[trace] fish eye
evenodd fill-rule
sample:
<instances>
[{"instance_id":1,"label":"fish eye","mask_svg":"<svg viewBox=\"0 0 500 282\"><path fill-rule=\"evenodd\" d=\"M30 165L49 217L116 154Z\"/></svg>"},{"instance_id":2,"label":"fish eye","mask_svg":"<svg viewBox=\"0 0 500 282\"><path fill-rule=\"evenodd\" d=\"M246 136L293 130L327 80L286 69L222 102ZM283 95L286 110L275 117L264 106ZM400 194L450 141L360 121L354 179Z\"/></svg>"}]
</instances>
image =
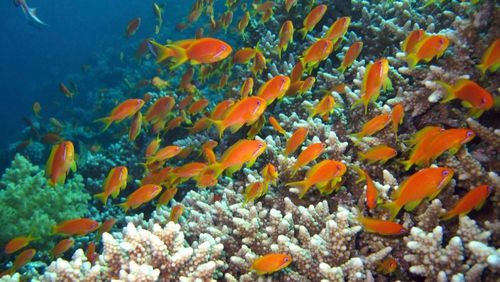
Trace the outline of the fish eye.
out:
<instances>
[{"instance_id":1,"label":"fish eye","mask_svg":"<svg viewBox=\"0 0 500 282\"><path fill-rule=\"evenodd\" d=\"M471 137L475 134L471 131L468 131L466 135L467 137Z\"/></svg>"},{"instance_id":2,"label":"fish eye","mask_svg":"<svg viewBox=\"0 0 500 282\"><path fill-rule=\"evenodd\" d=\"M442 173L443 176L445 176L449 175L449 171L448 170L444 170Z\"/></svg>"},{"instance_id":3,"label":"fish eye","mask_svg":"<svg viewBox=\"0 0 500 282\"><path fill-rule=\"evenodd\" d=\"M284 262L288 262L289 260L288 256L287 258L286 256L284 259Z\"/></svg>"},{"instance_id":4,"label":"fish eye","mask_svg":"<svg viewBox=\"0 0 500 282\"><path fill-rule=\"evenodd\" d=\"M480 102L483 106L486 102L486 99L487 98L483 97L480 99Z\"/></svg>"},{"instance_id":5,"label":"fish eye","mask_svg":"<svg viewBox=\"0 0 500 282\"><path fill-rule=\"evenodd\" d=\"M444 40L441 38L440 37L439 42L440 44L444 44Z\"/></svg>"},{"instance_id":6,"label":"fish eye","mask_svg":"<svg viewBox=\"0 0 500 282\"><path fill-rule=\"evenodd\" d=\"M261 105L261 101L256 101L257 105L260 106Z\"/></svg>"}]
</instances>

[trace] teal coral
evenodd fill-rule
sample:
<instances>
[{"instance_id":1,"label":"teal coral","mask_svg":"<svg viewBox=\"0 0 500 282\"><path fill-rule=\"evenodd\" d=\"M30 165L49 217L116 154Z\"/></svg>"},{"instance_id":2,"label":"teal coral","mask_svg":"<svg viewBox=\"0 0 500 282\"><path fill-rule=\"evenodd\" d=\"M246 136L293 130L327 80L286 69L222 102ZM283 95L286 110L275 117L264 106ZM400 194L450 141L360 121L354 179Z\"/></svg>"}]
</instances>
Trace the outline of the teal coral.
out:
<instances>
[{"instance_id":1,"label":"teal coral","mask_svg":"<svg viewBox=\"0 0 500 282\"><path fill-rule=\"evenodd\" d=\"M0 205L2 208L0 214L0 220L3 226L0 235L0 245L4 245L9 240L16 236L30 234L42 238L44 243L51 232L51 227L59 222L66 220L83 216L88 210L87 204L90 199L90 195L85 190L83 182L83 178L80 174L75 174L68 179L64 186L59 185L54 188L48 185L42 169L32 164L24 157L18 154L12 162L11 167L6 170L0 181L1 188L0 193Z\"/></svg>"}]
</instances>

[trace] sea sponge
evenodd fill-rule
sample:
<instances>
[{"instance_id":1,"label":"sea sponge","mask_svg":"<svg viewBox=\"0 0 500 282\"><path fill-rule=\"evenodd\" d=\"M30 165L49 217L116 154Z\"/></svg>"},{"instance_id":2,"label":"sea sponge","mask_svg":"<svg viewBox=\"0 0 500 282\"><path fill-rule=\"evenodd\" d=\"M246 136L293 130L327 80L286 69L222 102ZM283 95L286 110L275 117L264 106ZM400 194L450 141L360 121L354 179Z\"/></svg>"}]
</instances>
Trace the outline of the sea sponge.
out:
<instances>
[{"instance_id":1,"label":"sea sponge","mask_svg":"<svg viewBox=\"0 0 500 282\"><path fill-rule=\"evenodd\" d=\"M19 154L17 154L11 164L10 168L7 168L0 181L0 221L2 225L2 231L0 235L0 246L5 245L12 237L31 234L42 239L37 241L38 244L45 244L53 226L62 221L84 216L88 210L87 204L90 198L89 194L85 191L82 176L78 174L70 175L65 184L54 187L49 186L43 170Z\"/></svg>"}]
</instances>

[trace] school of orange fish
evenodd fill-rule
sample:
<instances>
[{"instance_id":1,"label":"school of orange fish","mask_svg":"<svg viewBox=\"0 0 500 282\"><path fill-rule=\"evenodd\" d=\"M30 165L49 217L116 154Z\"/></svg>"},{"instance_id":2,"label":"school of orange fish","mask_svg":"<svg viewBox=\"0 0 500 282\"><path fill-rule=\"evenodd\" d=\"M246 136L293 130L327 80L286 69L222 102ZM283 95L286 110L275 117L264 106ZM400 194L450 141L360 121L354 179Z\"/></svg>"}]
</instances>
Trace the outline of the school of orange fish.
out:
<instances>
[{"instance_id":1,"label":"school of orange fish","mask_svg":"<svg viewBox=\"0 0 500 282\"><path fill-rule=\"evenodd\" d=\"M290 133L282 127L273 106L285 97L292 99L304 99L301 95L313 89L316 79L313 74L320 64L341 46L351 21L350 17L339 17L321 38L314 38L302 54L290 74L272 77L260 85L254 93L254 81L260 78L269 61L258 46L233 50L232 46L220 39L203 36L203 30L197 30L196 37L164 44L148 39L138 49L137 56L144 57L149 50L155 55L157 64L174 72L184 64L192 64L183 75L177 91L185 95L178 101L167 95L150 102L151 97L127 99L112 109L108 116L98 120L104 123L103 132L114 124L130 119L129 139L133 142L140 133L156 135L145 149L144 160L145 173L141 181L142 186L128 195L125 202L117 204L126 212L135 209L156 199L156 206L166 205L177 193L179 185L192 179L198 188L213 187L224 173L230 176L246 166L250 168L267 149L267 142L254 138L267 123L278 133L287 139L282 154L289 156L295 155L308 137L309 129L303 126ZM408 231L394 220L402 208L411 213L423 200L435 198L454 176L453 168L429 166L444 153L454 154L477 135L470 129L427 126L417 131L410 140L398 140L398 127L404 120L405 104L396 104L390 113L375 115L350 137L355 145L361 143L363 138L375 135L390 124L397 142L404 142L408 148L408 159L400 162L405 171L416 165L418 170L406 178L392 194L392 201L382 203L372 179L365 169L336 160L322 158L326 144L315 143L308 146L297 155L296 162L285 171L279 172L274 164L268 163L261 170L262 181L249 184L244 191L244 204L256 201L267 193L270 184L298 188L298 197L303 198L314 186L323 195L332 194L345 184L345 175L348 170L354 170L359 176L357 182L366 182L366 208L370 210L380 207L387 210L390 215L388 220L366 217L360 212L357 219L365 231L385 236L396 236L404 234ZM226 1L227 10L219 20L215 20L213 0L196 0L186 22L177 26L181 30L196 22L204 12L209 16L211 30L227 30L237 9L241 9L243 15L237 24L237 34L245 37L245 30L252 18L260 15L260 24L265 24L272 16L275 9L292 10L298 1L254 3L251 8L232 0ZM246 130L248 138L236 141L219 156L214 152L219 142L212 140L205 142L199 149L203 159L176 166L170 160L187 158L195 148L163 144L161 135L178 127L186 127L190 134L209 130L213 126L217 131L219 140L226 135ZM409 33L401 46L410 69L440 58L448 48L450 40L443 34L427 34L422 28ZM442 81L436 81L446 94L441 103L459 99L468 110L468 116L476 118L493 107L494 97L474 80L461 79L452 84ZM373 115L370 105L376 102L381 92L391 89L389 60L381 58L365 66L359 99L352 104L351 109L362 106L364 115ZM194 71L198 72L201 83L217 74L221 77L216 89L229 83L227 73L236 64L248 66L254 77L241 78L240 96L224 100L212 107L210 100L202 96L193 82ZM74 145L71 141L56 140L47 162L46 173L49 185L63 184L70 170L77 170ZM297 36L292 20L284 21L279 31L276 52L280 59L294 40L304 40L323 18L329 6L321 4L312 8L304 18ZM472 189L442 215L442 221L465 215L484 204L493 188L486 183ZM112 219L101 224L87 217L63 222L54 227L54 233L66 236L82 236L98 230L99 234L110 231L116 221ZM110 170L104 182L103 191L94 196L105 204L109 198L116 199L127 187L128 167L118 166ZM251 267L258 275L271 274L292 264L292 257L287 254L272 253L256 259ZM398 155L398 149L380 144L365 151L358 150L358 160L369 165L377 163L382 165ZM485 51L478 67L483 75L497 71L500 65L500 39L496 39ZM329 91L309 111L309 120L319 115L325 123L339 105ZM363 42L359 41L349 46L338 69L342 73L347 71L363 50ZM35 238L29 234L12 239L5 247L5 253L13 254L29 245ZM36 253L35 249L26 249L16 256L12 267L2 274L13 273L32 259ZM53 248L52 254L55 259L73 246L74 240L66 237ZM159 34L163 21L163 8L155 3L153 9L156 20L155 34ZM291 179L308 165L312 165L305 173L304 178L288 183L280 183L280 175L287 174ZM126 27L126 38L133 37L141 24L141 18L135 18ZM149 82L159 90L171 87L170 82L162 79L160 74ZM395 267L395 261L384 261L379 265L381 273L390 273ZM184 207L176 204L169 219L175 222L182 216ZM70 98L76 93L61 83L60 91ZM86 251L90 261L95 260L95 243ZM34 103L33 110L37 116L41 109L40 103ZM148 108L143 115L140 111L148 104Z\"/></svg>"}]
</instances>

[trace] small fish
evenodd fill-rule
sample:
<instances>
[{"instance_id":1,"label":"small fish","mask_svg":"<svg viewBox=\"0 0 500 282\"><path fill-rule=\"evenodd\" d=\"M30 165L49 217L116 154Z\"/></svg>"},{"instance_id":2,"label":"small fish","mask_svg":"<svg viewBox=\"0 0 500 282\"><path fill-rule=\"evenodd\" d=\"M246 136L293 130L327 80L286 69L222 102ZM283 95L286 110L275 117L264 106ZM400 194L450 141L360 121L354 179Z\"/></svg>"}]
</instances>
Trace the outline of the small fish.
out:
<instances>
[{"instance_id":1,"label":"small fish","mask_svg":"<svg viewBox=\"0 0 500 282\"><path fill-rule=\"evenodd\" d=\"M289 12L291 8L295 6L297 4L298 0L286 0L284 1L285 9L288 13Z\"/></svg>"},{"instance_id":2,"label":"small fish","mask_svg":"<svg viewBox=\"0 0 500 282\"><path fill-rule=\"evenodd\" d=\"M138 47L136 51L134 56L136 60L140 61L143 57L146 57L151 50L150 49L150 45L149 41L153 39L150 38L147 38L141 42ZM153 54L154 56L154 53Z\"/></svg>"},{"instance_id":3,"label":"small fish","mask_svg":"<svg viewBox=\"0 0 500 282\"><path fill-rule=\"evenodd\" d=\"M137 138L141 131L142 123L142 116L141 112L137 112L133 117L129 132L129 140L131 141L135 141L136 137Z\"/></svg>"},{"instance_id":4,"label":"small fish","mask_svg":"<svg viewBox=\"0 0 500 282\"><path fill-rule=\"evenodd\" d=\"M163 18L162 16L163 12L163 8L159 5L157 3L153 3L153 11L156 19L155 34L159 34L161 28L163 23Z\"/></svg>"},{"instance_id":5,"label":"small fish","mask_svg":"<svg viewBox=\"0 0 500 282\"><path fill-rule=\"evenodd\" d=\"M472 189L455 204L453 208L441 216L441 220L447 220L451 219L457 215L462 216L466 215L473 209L479 210L484 204L486 200L489 195L493 190L493 186L487 185L480 185Z\"/></svg>"},{"instance_id":6,"label":"small fish","mask_svg":"<svg viewBox=\"0 0 500 282\"><path fill-rule=\"evenodd\" d=\"M310 145L299 154L296 161L292 167L290 168L291 172L291 177L293 177L298 170L299 169L313 161L323 153L326 146L322 143L316 143Z\"/></svg>"},{"instance_id":7,"label":"small fish","mask_svg":"<svg viewBox=\"0 0 500 282\"><path fill-rule=\"evenodd\" d=\"M261 174L264 180L264 186L267 187L269 183L272 183L274 186L279 176L277 169L272 163L269 163L262 169ZM267 189L264 190L267 192Z\"/></svg>"},{"instance_id":8,"label":"small fish","mask_svg":"<svg viewBox=\"0 0 500 282\"><path fill-rule=\"evenodd\" d=\"M320 115L321 117L324 121L328 121L329 119L329 115L333 113L336 104L335 100L332 95L327 94L323 96L323 97L315 106L310 109L310 113L308 119L312 119L315 115Z\"/></svg>"},{"instance_id":9,"label":"small fish","mask_svg":"<svg viewBox=\"0 0 500 282\"><path fill-rule=\"evenodd\" d=\"M351 17L340 17L330 26L325 35L323 38L330 41L334 44L338 44L340 42L347 31L351 21Z\"/></svg>"},{"instance_id":10,"label":"small fish","mask_svg":"<svg viewBox=\"0 0 500 282\"><path fill-rule=\"evenodd\" d=\"M396 139L396 141L398 137L397 134L399 125L403 123L404 113L404 106L400 103L397 104L393 106L391 113L391 119L393 131Z\"/></svg>"},{"instance_id":11,"label":"small fish","mask_svg":"<svg viewBox=\"0 0 500 282\"><path fill-rule=\"evenodd\" d=\"M180 204L176 204L178 205L173 206L171 210L169 220L175 222L173 223L177 223L179 219L182 215L184 211L184 206Z\"/></svg>"},{"instance_id":12,"label":"small fish","mask_svg":"<svg viewBox=\"0 0 500 282\"><path fill-rule=\"evenodd\" d=\"M411 147L413 147L408 160L400 162L405 166L405 171L409 170L414 164L419 165L425 165L424 161L429 158L427 150L428 145L436 136L445 131L444 129L439 127L433 126L428 126L415 133L413 138L406 143Z\"/></svg>"},{"instance_id":13,"label":"small fish","mask_svg":"<svg viewBox=\"0 0 500 282\"><path fill-rule=\"evenodd\" d=\"M202 117L195 122L192 127L188 128L188 132L191 134L195 134L204 130L209 129L212 124L209 119L210 118L204 117ZM188 148L190 147L185 147Z\"/></svg>"},{"instance_id":14,"label":"small fish","mask_svg":"<svg viewBox=\"0 0 500 282\"><path fill-rule=\"evenodd\" d=\"M406 211L412 212L420 203L423 199L427 198L431 200L435 198L441 191L451 180L454 173L453 169L445 167L434 167L432 168L426 168L418 171L406 179L391 196L393 201L383 205L384 208L388 209L391 215L390 220L393 220L397 215L402 207L404 206Z\"/></svg>"},{"instance_id":15,"label":"small fish","mask_svg":"<svg viewBox=\"0 0 500 282\"><path fill-rule=\"evenodd\" d=\"M280 100L285 96L286 92L290 86L290 78L286 76L279 75L274 77L263 84L259 89L256 96L261 98L265 100L267 105L272 104L276 99Z\"/></svg>"},{"instance_id":16,"label":"small fish","mask_svg":"<svg viewBox=\"0 0 500 282\"><path fill-rule=\"evenodd\" d=\"M333 160L324 160L311 167L307 172L304 181L291 182L286 184L286 186L297 187L299 190L299 198L301 199L307 192L312 186L317 186L318 190L322 191L326 188L332 184L332 181L336 183L341 180L341 178L346 171L346 167L343 163Z\"/></svg>"},{"instance_id":17,"label":"small fish","mask_svg":"<svg viewBox=\"0 0 500 282\"><path fill-rule=\"evenodd\" d=\"M150 164L154 162L162 162L174 157L179 154L182 149L181 147L174 145L169 145L171 146L166 146L158 150L155 155L147 159L147 164Z\"/></svg>"},{"instance_id":18,"label":"small fish","mask_svg":"<svg viewBox=\"0 0 500 282\"><path fill-rule=\"evenodd\" d=\"M256 199L260 197L264 194L265 187L266 185L262 182L255 182L246 186L244 193L244 204L247 204L248 202L252 202Z\"/></svg>"},{"instance_id":19,"label":"small fish","mask_svg":"<svg viewBox=\"0 0 500 282\"><path fill-rule=\"evenodd\" d=\"M327 9L327 5L321 4L312 9L303 21L303 28L298 31L298 32L302 34L302 39L305 39L306 36L309 31L313 30L316 25L323 17Z\"/></svg>"},{"instance_id":20,"label":"small fish","mask_svg":"<svg viewBox=\"0 0 500 282\"><path fill-rule=\"evenodd\" d=\"M279 41L277 47L279 58L281 58L281 55L282 51L286 51L288 47L288 44L293 42L294 29L292 21L288 20L283 23L283 24L279 32Z\"/></svg>"},{"instance_id":21,"label":"small fish","mask_svg":"<svg viewBox=\"0 0 500 282\"><path fill-rule=\"evenodd\" d=\"M49 185L54 186L57 184L64 184L67 175L70 169L74 172L76 169L75 153L73 143L69 141L65 141L53 146L48 160L46 166L46 175L49 179L48 181Z\"/></svg>"},{"instance_id":22,"label":"small fish","mask_svg":"<svg viewBox=\"0 0 500 282\"><path fill-rule=\"evenodd\" d=\"M96 221L86 218L79 218L65 221L53 227L53 233L68 236L83 236L88 234L98 229L99 223Z\"/></svg>"},{"instance_id":23,"label":"small fish","mask_svg":"<svg viewBox=\"0 0 500 282\"><path fill-rule=\"evenodd\" d=\"M240 89L240 93L241 99L245 99L246 98L253 93L253 90L254 82L253 78L249 77L243 83Z\"/></svg>"},{"instance_id":24,"label":"small fish","mask_svg":"<svg viewBox=\"0 0 500 282\"><path fill-rule=\"evenodd\" d=\"M333 49L333 45L331 41L324 39L320 39L314 43L309 47L305 50L300 58L300 60L305 69L308 73L319 65L319 63L328 58L328 56L332 53Z\"/></svg>"},{"instance_id":25,"label":"small fish","mask_svg":"<svg viewBox=\"0 0 500 282\"><path fill-rule=\"evenodd\" d=\"M173 199L176 194L178 190L178 188L174 186L165 190L160 196L156 205L158 207L167 204Z\"/></svg>"},{"instance_id":26,"label":"small fish","mask_svg":"<svg viewBox=\"0 0 500 282\"><path fill-rule=\"evenodd\" d=\"M427 146L425 146L425 154L421 160L422 164L428 165L445 152L449 151L450 154L454 154L465 144L471 141L475 137L475 133L471 130L466 128L458 128L454 129L449 129L442 132L438 134L431 140L429 142Z\"/></svg>"},{"instance_id":27,"label":"small fish","mask_svg":"<svg viewBox=\"0 0 500 282\"><path fill-rule=\"evenodd\" d=\"M48 25L39 18L38 19L37 13L37 9L35 8L30 8L27 4L25 0L14 0L14 3L16 7L20 6L23 13L30 24L38 29L48 26Z\"/></svg>"},{"instance_id":28,"label":"small fish","mask_svg":"<svg viewBox=\"0 0 500 282\"><path fill-rule=\"evenodd\" d=\"M113 227L115 224L117 220L114 218L110 218L106 220L99 226L97 237L101 237L103 233L108 232L110 232Z\"/></svg>"},{"instance_id":29,"label":"small fish","mask_svg":"<svg viewBox=\"0 0 500 282\"><path fill-rule=\"evenodd\" d=\"M257 275L271 274L287 267L292 263L292 258L290 255L281 253L271 253L266 255L265 255L258 258L253 261L250 269L256 271Z\"/></svg>"},{"instance_id":30,"label":"small fish","mask_svg":"<svg viewBox=\"0 0 500 282\"><path fill-rule=\"evenodd\" d=\"M264 112L267 106L266 100L259 97L251 96L238 101L230 108L229 108L223 120L210 120L216 127L219 133L219 138L221 138L226 128L230 128L232 133L236 132L244 125L251 125L260 118L260 117Z\"/></svg>"},{"instance_id":31,"label":"small fish","mask_svg":"<svg viewBox=\"0 0 500 282\"><path fill-rule=\"evenodd\" d=\"M385 275L390 275L397 269L398 265L397 261L392 257L388 256L386 259L379 263L376 269L376 271L381 273Z\"/></svg>"},{"instance_id":32,"label":"small fish","mask_svg":"<svg viewBox=\"0 0 500 282\"><path fill-rule=\"evenodd\" d=\"M449 40L446 36L442 35L429 35L416 44L412 53L410 53L406 56L406 60L410 69L414 69L418 63L423 60L426 62L430 62L434 57L439 58L444 54L449 45Z\"/></svg>"},{"instance_id":33,"label":"small fish","mask_svg":"<svg viewBox=\"0 0 500 282\"><path fill-rule=\"evenodd\" d=\"M179 167L178 167L173 170L173 174L177 177L181 178L186 180L190 178L195 177L204 170L207 166L207 164L199 162L191 162Z\"/></svg>"},{"instance_id":34,"label":"small fish","mask_svg":"<svg viewBox=\"0 0 500 282\"><path fill-rule=\"evenodd\" d=\"M142 186L136 190L128 196L126 202L118 205L123 208L125 213L130 209L135 209L143 204L148 202L155 198L162 191L162 187L158 185L151 184L147 184Z\"/></svg>"},{"instance_id":35,"label":"small fish","mask_svg":"<svg viewBox=\"0 0 500 282\"><path fill-rule=\"evenodd\" d=\"M363 228L366 232L389 236L394 235L401 235L407 233L407 231L402 225L395 222L371 218L360 216L357 217L358 222L363 226Z\"/></svg>"},{"instance_id":36,"label":"small fish","mask_svg":"<svg viewBox=\"0 0 500 282\"><path fill-rule=\"evenodd\" d=\"M71 98L75 95L75 94L66 87L64 83L61 82L59 85L59 89L61 93L63 93L66 97Z\"/></svg>"},{"instance_id":37,"label":"small fish","mask_svg":"<svg viewBox=\"0 0 500 282\"><path fill-rule=\"evenodd\" d=\"M215 106L210 115L210 118L214 120L222 120L224 117L228 109L233 105L234 105L235 101L234 99L227 99L220 102Z\"/></svg>"},{"instance_id":38,"label":"small fish","mask_svg":"<svg viewBox=\"0 0 500 282\"><path fill-rule=\"evenodd\" d=\"M243 48L239 50L233 55L232 63L235 64L246 64L250 62L255 56L257 51L253 48Z\"/></svg>"},{"instance_id":39,"label":"small fish","mask_svg":"<svg viewBox=\"0 0 500 282\"><path fill-rule=\"evenodd\" d=\"M161 120L163 120L167 118L169 113L171 112L175 105L175 100L173 97L169 96L165 96L158 99L152 104L146 112L145 117L144 115L144 120L149 123L155 123Z\"/></svg>"},{"instance_id":40,"label":"small fish","mask_svg":"<svg viewBox=\"0 0 500 282\"><path fill-rule=\"evenodd\" d=\"M103 205L105 205L110 194L114 199L119 195L120 191L125 189L127 184L128 173L128 169L124 166L119 166L111 169L107 177L104 182L103 187L103 192L98 194L94 195L94 197L102 201Z\"/></svg>"},{"instance_id":41,"label":"small fish","mask_svg":"<svg viewBox=\"0 0 500 282\"><path fill-rule=\"evenodd\" d=\"M96 246L94 241L91 241L87 246L87 248L85 253L87 260L91 263L89 264L94 265L98 255L95 250L96 250Z\"/></svg>"},{"instance_id":42,"label":"small fish","mask_svg":"<svg viewBox=\"0 0 500 282\"><path fill-rule=\"evenodd\" d=\"M158 90L163 90L171 85L170 84L168 81L164 80L158 76L156 76L151 79L150 84Z\"/></svg>"},{"instance_id":43,"label":"small fish","mask_svg":"<svg viewBox=\"0 0 500 282\"><path fill-rule=\"evenodd\" d=\"M30 242L39 239L39 238L29 235L27 236L19 236L12 239L7 243L4 249L4 250L6 254L10 254L14 253L28 245Z\"/></svg>"},{"instance_id":44,"label":"small fish","mask_svg":"<svg viewBox=\"0 0 500 282\"><path fill-rule=\"evenodd\" d=\"M285 156L289 156L289 155L294 153L298 148L305 140L307 138L308 132L308 128L303 127L299 127L301 128L296 129L289 139L287 141L284 152Z\"/></svg>"},{"instance_id":45,"label":"small fish","mask_svg":"<svg viewBox=\"0 0 500 282\"><path fill-rule=\"evenodd\" d=\"M279 133L285 135L286 131L286 130L282 128L278 121L272 116L270 116L269 119L269 121L273 128Z\"/></svg>"},{"instance_id":46,"label":"small fish","mask_svg":"<svg viewBox=\"0 0 500 282\"><path fill-rule=\"evenodd\" d=\"M201 112L202 111L209 105L209 101L208 100L203 98L194 102L187 110L187 113L191 115L194 115Z\"/></svg>"},{"instance_id":47,"label":"small fish","mask_svg":"<svg viewBox=\"0 0 500 282\"><path fill-rule=\"evenodd\" d=\"M120 122L126 118L134 116L143 106L145 102L141 99L128 99L116 106L111 112L109 116L96 120L96 122L100 121L105 123L105 128L101 131L105 131L113 122Z\"/></svg>"},{"instance_id":48,"label":"small fish","mask_svg":"<svg viewBox=\"0 0 500 282\"><path fill-rule=\"evenodd\" d=\"M145 157L147 158L152 156L158 151L161 141L161 139L159 135L157 135L157 137L150 142L146 148L145 153Z\"/></svg>"},{"instance_id":49,"label":"small fish","mask_svg":"<svg viewBox=\"0 0 500 282\"><path fill-rule=\"evenodd\" d=\"M258 50L257 51L254 58L253 64L251 68L251 72L255 75L261 74L267 67L267 61L263 53Z\"/></svg>"},{"instance_id":50,"label":"small fish","mask_svg":"<svg viewBox=\"0 0 500 282\"><path fill-rule=\"evenodd\" d=\"M452 86L447 83L443 81L436 81L436 83L442 87L445 91L446 95L440 103L446 103L452 100L457 99L462 100L462 105L470 109L467 115L475 118L479 118L483 112L492 108L494 103L494 99L492 95L485 89L473 81L465 79L461 79L456 81L454 85Z\"/></svg>"},{"instance_id":51,"label":"small fish","mask_svg":"<svg viewBox=\"0 0 500 282\"><path fill-rule=\"evenodd\" d=\"M358 100L354 102L350 109L352 109L356 107L361 104L363 104L365 108L365 114L367 114L368 108L368 104L377 100L383 87L384 91L392 88L391 82L388 76L389 64L387 59L383 58L368 65L363 76L362 86L361 91L361 96Z\"/></svg>"},{"instance_id":52,"label":"small fish","mask_svg":"<svg viewBox=\"0 0 500 282\"><path fill-rule=\"evenodd\" d=\"M363 42L361 41L357 41L352 44L346 52L344 56L343 60L341 64L337 69L339 72L344 73L346 69L352 65L359 55L363 47Z\"/></svg>"},{"instance_id":53,"label":"small fish","mask_svg":"<svg viewBox=\"0 0 500 282\"><path fill-rule=\"evenodd\" d=\"M18 255L14 261L13 265L10 269L11 274L12 273L16 272L16 270L22 267L28 263L32 260L36 253L36 250L34 249L26 249Z\"/></svg>"},{"instance_id":54,"label":"small fish","mask_svg":"<svg viewBox=\"0 0 500 282\"><path fill-rule=\"evenodd\" d=\"M40 117L40 115L39 114L42 108L39 102L35 102L33 105L33 113L34 113L36 117Z\"/></svg>"},{"instance_id":55,"label":"small fish","mask_svg":"<svg viewBox=\"0 0 500 282\"><path fill-rule=\"evenodd\" d=\"M51 255L53 259L60 257L62 255L71 248L74 244L74 240L72 239L62 239L53 247L51 251Z\"/></svg>"},{"instance_id":56,"label":"small fish","mask_svg":"<svg viewBox=\"0 0 500 282\"><path fill-rule=\"evenodd\" d=\"M426 32L422 29L416 29L418 30L413 30L405 39L401 44L401 48L407 55L413 52L418 42L419 42L426 37Z\"/></svg>"},{"instance_id":57,"label":"small fish","mask_svg":"<svg viewBox=\"0 0 500 282\"><path fill-rule=\"evenodd\" d=\"M365 123L361 129L360 132L349 135L353 137L354 137L360 140L365 137L370 136L380 131L386 127L391 121L391 115L387 114L384 113L377 116L376 116Z\"/></svg>"},{"instance_id":58,"label":"small fish","mask_svg":"<svg viewBox=\"0 0 500 282\"><path fill-rule=\"evenodd\" d=\"M499 69L500 65L500 39L496 39L486 50L483 54L481 61L481 62L477 67L481 72L483 76L484 76L487 71L494 72L495 72Z\"/></svg>"},{"instance_id":59,"label":"small fish","mask_svg":"<svg viewBox=\"0 0 500 282\"><path fill-rule=\"evenodd\" d=\"M168 166L159 169L150 171L147 175L145 175L141 181L141 185L154 184L159 185L165 182L169 181L170 177L171 177L171 173L173 169L173 168Z\"/></svg>"},{"instance_id":60,"label":"small fish","mask_svg":"<svg viewBox=\"0 0 500 282\"><path fill-rule=\"evenodd\" d=\"M244 38L246 37L245 30L247 27L249 23L250 19L250 13L247 11L246 10L238 22L237 27L238 33Z\"/></svg>"},{"instance_id":61,"label":"small fish","mask_svg":"<svg viewBox=\"0 0 500 282\"><path fill-rule=\"evenodd\" d=\"M42 142L46 144L50 144L52 145L60 143L62 141L62 137L57 133L53 132L47 132L42 138Z\"/></svg>"},{"instance_id":62,"label":"small fish","mask_svg":"<svg viewBox=\"0 0 500 282\"><path fill-rule=\"evenodd\" d=\"M355 166L352 167L355 169L359 176L357 180L356 179L356 183L358 183L364 180L366 181L366 204L368 208L368 209L372 209L376 208L378 200L378 191L372 179L367 172L359 167Z\"/></svg>"},{"instance_id":63,"label":"small fish","mask_svg":"<svg viewBox=\"0 0 500 282\"><path fill-rule=\"evenodd\" d=\"M138 17L129 21L129 22L126 27L125 33L125 37L128 38L132 37L137 31L139 28L141 23L141 19L142 18Z\"/></svg>"},{"instance_id":64,"label":"small fish","mask_svg":"<svg viewBox=\"0 0 500 282\"><path fill-rule=\"evenodd\" d=\"M292 84L301 80L303 74L304 68L304 66L302 62L300 61L296 63L293 68L290 75L290 79Z\"/></svg>"},{"instance_id":65,"label":"small fish","mask_svg":"<svg viewBox=\"0 0 500 282\"><path fill-rule=\"evenodd\" d=\"M386 145L379 145L369 149L365 152L359 152L358 155L361 161L362 160L368 160L368 163L371 164L378 162L381 164L385 164L388 160L396 156L397 154L397 150L393 148Z\"/></svg>"}]
</instances>

